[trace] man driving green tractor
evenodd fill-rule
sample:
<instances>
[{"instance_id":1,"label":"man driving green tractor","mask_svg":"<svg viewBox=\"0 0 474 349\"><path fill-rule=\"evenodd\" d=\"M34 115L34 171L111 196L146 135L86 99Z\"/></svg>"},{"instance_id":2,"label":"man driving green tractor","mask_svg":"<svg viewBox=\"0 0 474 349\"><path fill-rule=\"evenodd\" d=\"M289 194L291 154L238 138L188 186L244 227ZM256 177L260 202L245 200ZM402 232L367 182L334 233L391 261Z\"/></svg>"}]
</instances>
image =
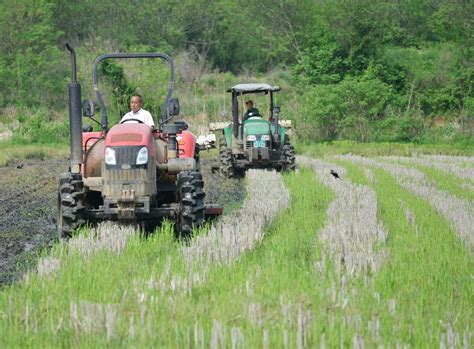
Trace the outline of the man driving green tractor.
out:
<instances>
[{"instance_id":1,"label":"man driving green tractor","mask_svg":"<svg viewBox=\"0 0 474 349\"><path fill-rule=\"evenodd\" d=\"M253 107L253 105L254 105L252 100L247 100L245 103L248 109L244 115L244 120L246 120L250 117L254 117L257 116L261 117L261 115L258 109Z\"/></svg>"}]
</instances>

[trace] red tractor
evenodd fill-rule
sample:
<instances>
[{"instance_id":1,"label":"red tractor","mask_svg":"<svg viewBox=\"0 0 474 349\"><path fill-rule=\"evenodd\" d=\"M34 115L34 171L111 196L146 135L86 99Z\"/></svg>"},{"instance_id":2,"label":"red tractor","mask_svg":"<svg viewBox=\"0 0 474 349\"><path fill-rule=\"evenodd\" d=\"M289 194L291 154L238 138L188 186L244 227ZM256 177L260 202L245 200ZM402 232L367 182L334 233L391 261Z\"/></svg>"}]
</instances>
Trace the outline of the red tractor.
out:
<instances>
[{"instance_id":1,"label":"red tractor","mask_svg":"<svg viewBox=\"0 0 474 349\"><path fill-rule=\"evenodd\" d=\"M94 106L92 100L87 100L81 103L81 86L77 83L75 50L67 44L72 60L72 81L69 85L69 112L70 118L71 152L69 172L61 174L59 180L58 207L58 232L60 238L69 238L74 229L88 222L96 222L102 220L113 220L134 223L144 227L153 226L163 218L170 218L175 222L176 230L183 236L189 235L193 228L204 223L206 216L214 216L222 213L222 209L214 205L205 205L204 183L199 168L199 147L196 143L196 137L187 130L187 124L183 121L172 122L172 118L179 114L179 100L172 97L174 82L174 67L172 58L165 54L157 53L125 53L105 54L96 58L93 67L93 85L101 112L101 122L94 120ZM170 83L158 129L153 129L136 119L137 123L116 124L109 129L107 121L107 111L98 84L98 65L102 60L123 58L158 58L167 61L170 67ZM93 132L91 126L82 127L81 108L82 114L101 125L101 131Z\"/></svg>"}]
</instances>

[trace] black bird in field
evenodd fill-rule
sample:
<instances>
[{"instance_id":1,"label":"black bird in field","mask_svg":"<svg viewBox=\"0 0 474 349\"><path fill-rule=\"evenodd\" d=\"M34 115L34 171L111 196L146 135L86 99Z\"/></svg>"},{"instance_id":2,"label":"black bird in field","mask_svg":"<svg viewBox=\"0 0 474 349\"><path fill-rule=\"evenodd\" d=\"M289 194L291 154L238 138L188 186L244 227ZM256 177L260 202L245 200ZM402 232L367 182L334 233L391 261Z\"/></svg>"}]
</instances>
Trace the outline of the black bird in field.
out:
<instances>
[{"instance_id":1,"label":"black bird in field","mask_svg":"<svg viewBox=\"0 0 474 349\"><path fill-rule=\"evenodd\" d=\"M18 169L22 169L24 165L25 164L19 164L21 165L17 165L16 168Z\"/></svg>"},{"instance_id":2,"label":"black bird in field","mask_svg":"<svg viewBox=\"0 0 474 349\"><path fill-rule=\"evenodd\" d=\"M331 168L330 172L332 176L336 179L341 179L338 174L339 173L337 173L333 170Z\"/></svg>"}]
</instances>

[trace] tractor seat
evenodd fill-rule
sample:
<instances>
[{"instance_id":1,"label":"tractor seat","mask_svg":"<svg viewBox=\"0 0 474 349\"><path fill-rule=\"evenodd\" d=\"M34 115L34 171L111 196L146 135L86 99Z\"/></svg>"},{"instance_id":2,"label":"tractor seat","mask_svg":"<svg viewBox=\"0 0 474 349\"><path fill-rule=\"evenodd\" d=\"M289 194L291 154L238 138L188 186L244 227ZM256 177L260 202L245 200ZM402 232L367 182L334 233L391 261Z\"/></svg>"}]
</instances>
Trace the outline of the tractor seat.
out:
<instances>
[{"instance_id":1,"label":"tractor seat","mask_svg":"<svg viewBox=\"0 0 474 349\"><path fill-rule=\"evenodd\" d=\"M187 130L188 128L188 123L187 125L186 121L182 120L176 120L178 121L174 121L174 124L178 126L180 130L180 131Z\"/></svg>"}]
</instances>

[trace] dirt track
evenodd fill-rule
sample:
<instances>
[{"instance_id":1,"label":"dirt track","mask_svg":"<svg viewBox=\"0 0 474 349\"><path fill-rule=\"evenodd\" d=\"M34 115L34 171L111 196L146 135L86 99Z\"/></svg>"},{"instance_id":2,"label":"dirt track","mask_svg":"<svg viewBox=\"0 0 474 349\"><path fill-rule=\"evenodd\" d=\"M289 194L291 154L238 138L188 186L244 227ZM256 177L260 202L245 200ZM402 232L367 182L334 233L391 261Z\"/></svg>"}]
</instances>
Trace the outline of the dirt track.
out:
<instances>
[{"instance_id":1,"label":"dirt track","mask_svg":"<svg viewBox=\"0 0 474 349\"><path fill-rule=\"evenodd\" d=\"M67 159L53 159L51 160L29 160L6 167L0 167L0 286L10 283L20 277L30 264L35 264L35 257L44 247L49 248L56 238L56 208L57 182L58 174L67 170ZM241 202L245 194L244 186L242 180L222 180L217 174L212 174L210 169L211 161L204 158L201 163L201 169L205 180L206 202L217 203L231 209ZM22 165L21 169L16 167Z\"/></svg>"}]
</instances>

